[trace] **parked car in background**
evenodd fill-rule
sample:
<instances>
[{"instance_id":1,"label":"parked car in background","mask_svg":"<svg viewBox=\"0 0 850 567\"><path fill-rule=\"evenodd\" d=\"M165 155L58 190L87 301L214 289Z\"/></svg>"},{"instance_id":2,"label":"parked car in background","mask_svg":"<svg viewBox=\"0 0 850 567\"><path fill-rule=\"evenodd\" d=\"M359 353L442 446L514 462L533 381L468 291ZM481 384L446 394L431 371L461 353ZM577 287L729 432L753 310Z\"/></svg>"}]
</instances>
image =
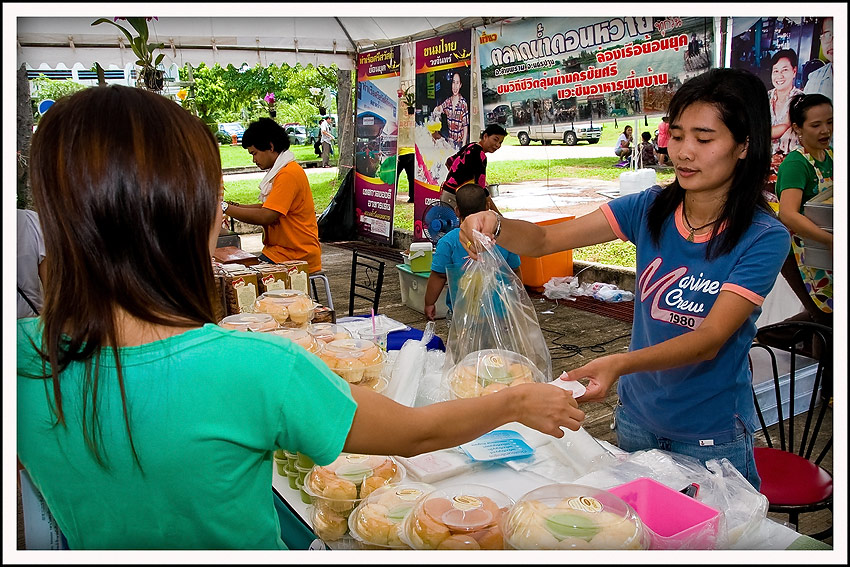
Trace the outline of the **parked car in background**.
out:
<instances>
[{"instance_id":1,"label":"parked car in background","mask_svg":"<svg viewBox=\"0 0 850 567\"><path fill-rule=\"evenodd\" d=\"M230 122L228 123L220 123L218 127L218 131L232 137L234 133L237 137L237 142L241 142L245 129L240 122Z\"/></svg>"},{"instance_id":2,"label":"parked car in background","mask_svg":"<svg viewBox=\"0 0 850 567\"><path fill-rule=\"evenodd\" d=\"M303 145L308 143L311 139L307 132L306 126L299 124L291 124L285 126L285 130L289 137L291 145Z\"/></svg>"}]
</instances>

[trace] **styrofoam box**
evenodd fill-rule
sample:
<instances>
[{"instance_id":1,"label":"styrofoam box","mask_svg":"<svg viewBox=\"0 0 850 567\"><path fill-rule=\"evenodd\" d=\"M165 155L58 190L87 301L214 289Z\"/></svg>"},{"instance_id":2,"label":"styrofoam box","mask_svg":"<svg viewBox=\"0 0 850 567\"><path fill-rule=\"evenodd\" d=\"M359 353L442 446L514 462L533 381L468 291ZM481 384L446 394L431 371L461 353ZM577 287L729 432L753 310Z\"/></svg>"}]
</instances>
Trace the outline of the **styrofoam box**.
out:
<instances>
[{"instance_id":1,"label":"styrofoam box","mask_svg":"<svg viewBox=\"0 0 850 567\"><path fill-rule=\"evenodd\" d=\"M410 270L410 266L405 264L398 264L397 269L399 274L400 282L401 299L403 304L424 314L424 298L427 287L428 277L431 272L414 272ZM448 285L444 287L435 305L436 309L436 318L445 318L448 311L446 300Z\"/></svg>"}]
</instances>

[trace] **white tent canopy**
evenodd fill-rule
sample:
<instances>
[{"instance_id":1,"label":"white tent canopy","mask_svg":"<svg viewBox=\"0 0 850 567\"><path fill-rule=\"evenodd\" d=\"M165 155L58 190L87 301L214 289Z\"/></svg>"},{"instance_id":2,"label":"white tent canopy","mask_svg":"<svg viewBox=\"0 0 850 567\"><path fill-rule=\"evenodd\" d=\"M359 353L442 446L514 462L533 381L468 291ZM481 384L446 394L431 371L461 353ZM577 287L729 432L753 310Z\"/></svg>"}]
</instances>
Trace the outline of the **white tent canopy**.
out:
<instances>
[{"instance_id":1,"label":"white tent canopy","mask_svg":"<svg viewBox=\"0 0 850 567\"><path fill-rule=\"evenodd\" d=\"M276 64L328 65L335 64L341 69L354 69L356 52L482 26L497 26L507 18L468 17L464 18L402 17L285 17L239 16L217 17L165 16L149 22L150 41L164 43L164 67L220 63L223 67L231 63L234 67ZM32 69L52 68L92 67L96 61L104 68L125 68L136 60L124 33L106 22L92 27L91 23L103 15L87 17L21 17L17 18L17 53L18 67L23 64ZM127 23L119 20L120 24L135 34Z\"/></svg>"}]
</instances>

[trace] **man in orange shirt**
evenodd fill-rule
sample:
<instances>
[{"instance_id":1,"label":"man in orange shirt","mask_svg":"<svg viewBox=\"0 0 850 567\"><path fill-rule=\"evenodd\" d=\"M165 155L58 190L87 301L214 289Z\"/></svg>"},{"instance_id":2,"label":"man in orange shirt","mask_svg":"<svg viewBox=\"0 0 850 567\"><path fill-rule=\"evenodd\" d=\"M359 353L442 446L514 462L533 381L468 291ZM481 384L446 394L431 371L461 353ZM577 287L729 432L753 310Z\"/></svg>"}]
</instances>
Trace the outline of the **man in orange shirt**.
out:
<instances>
[{"instance_id":1,"label":"man in orange shirt","mask_svg":"<svg viewBox=\"0 0 850 567\"><path fill-rule=\"evenodd\" d=\"M260 184L260 204L242 205L226 201L221 204L225 214L243 222L262 226L264 230L263 242L264 248L258 259L268 263L278 263L290 260L303 260L308 262L308 273L321 271L321 247L319 243L315 207L308 179L303 169L294 159L294 155L289 149L290 144L289 137L281 126L269 118L262 118L250 124L243 135L242 146L249 152L258 168L268 171Z\"/></svg>"}]
</instances>

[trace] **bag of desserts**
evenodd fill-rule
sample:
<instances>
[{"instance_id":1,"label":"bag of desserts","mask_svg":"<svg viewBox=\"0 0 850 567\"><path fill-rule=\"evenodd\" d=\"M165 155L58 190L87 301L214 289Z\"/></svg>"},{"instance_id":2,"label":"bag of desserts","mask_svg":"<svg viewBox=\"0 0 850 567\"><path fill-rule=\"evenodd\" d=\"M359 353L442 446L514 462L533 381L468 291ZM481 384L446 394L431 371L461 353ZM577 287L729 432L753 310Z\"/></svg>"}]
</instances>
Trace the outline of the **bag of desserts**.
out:
<instances>
[{"instance_id":1,"label":"bag of desserts","mask_svg":"<svg viewBox=\"0 0 850 567\"><path fill-rule=\"evenodd\" d=\"M454 308L448 339L444 376L447 380L451 370L473 353L492 355L487 358L489 374L500 375L507 384L507 375L500 370L509 371L511 365L522 364L522 375L534 381L552 381L551 357L531 300L522 282L490 240L476 231L473 236L478 242L479 254L476 260L468 259L460 272L448 273L450 288L458 290L452 297ZM505 352L510 353L499 360L493 358Z\"/></svg>"}]
</instances>

